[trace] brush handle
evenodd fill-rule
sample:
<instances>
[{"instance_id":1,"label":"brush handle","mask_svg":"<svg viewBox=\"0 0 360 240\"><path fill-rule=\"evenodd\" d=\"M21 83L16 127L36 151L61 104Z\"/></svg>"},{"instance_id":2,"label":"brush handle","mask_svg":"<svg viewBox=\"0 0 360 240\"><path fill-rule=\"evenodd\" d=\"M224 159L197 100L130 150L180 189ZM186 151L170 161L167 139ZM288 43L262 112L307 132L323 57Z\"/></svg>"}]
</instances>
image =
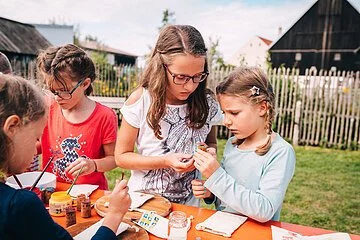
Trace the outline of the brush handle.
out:
<instances>
[{"instance_id":1,"label":"brush handle","mask_svg":"<svg viewBox=\"0 0 360 240\"><path fill-rule=\"evenodd\" d=\"M46 170L52 161L53 159L53 157L51 157L49 161L44 168L41 173L35 181L31 188L30 189L31 192L36 186L40 180Z\"/></svg>"},{"instance_id":2,"label":"brush handle","mask_svg":"<svg viewBox=\"0 0 360 240\"><path fill-rule=\"evenodd\" d=\"M68 196L71 190L78 178L83 169L84 165L80 168L80 169L75 178L73 182L67 191Z\"/></svg>"},{"instance_id":3,"label":"brush handle","mask_svg":"<svg viewBox=\"0 0 360 240\"><path fill-rule=\"evenodd\" d=\"M19 185L20 189L24 188L23 187L20 181L17 177L16 175L13 175L14 178L18 185Z\"/></svg>"}]
</instances>

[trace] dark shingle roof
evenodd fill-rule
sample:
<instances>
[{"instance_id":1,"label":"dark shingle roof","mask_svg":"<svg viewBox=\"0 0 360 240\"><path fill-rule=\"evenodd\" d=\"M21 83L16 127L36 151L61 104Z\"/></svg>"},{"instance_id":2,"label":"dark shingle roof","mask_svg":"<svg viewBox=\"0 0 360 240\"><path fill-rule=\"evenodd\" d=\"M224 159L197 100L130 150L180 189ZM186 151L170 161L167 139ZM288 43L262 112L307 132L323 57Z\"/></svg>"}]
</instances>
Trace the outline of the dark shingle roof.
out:
<instances>
[{"instance_id":1,"label":"dark shingle roof","mask_svg":"<svg viewBox=\"0 0 360 240\"><path fill-rule=\"evenodd\" d=\"M0 51L16 53L20 54L37 55L40 49L44 49L51 45L36 29L33 25L23 23L0 17Z\"/></svg>"}]
</instances>

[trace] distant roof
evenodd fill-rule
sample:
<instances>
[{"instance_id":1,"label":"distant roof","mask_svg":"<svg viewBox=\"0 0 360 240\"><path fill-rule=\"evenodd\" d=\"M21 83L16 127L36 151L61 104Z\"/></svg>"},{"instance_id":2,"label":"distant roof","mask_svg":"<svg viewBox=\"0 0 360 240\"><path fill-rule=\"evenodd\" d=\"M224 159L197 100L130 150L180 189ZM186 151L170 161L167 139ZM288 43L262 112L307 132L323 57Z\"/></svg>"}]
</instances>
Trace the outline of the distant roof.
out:
<instances>
[{"instance_id":1,"label":"distant roof","mask_svg":"<svg viewBox=\"0 0 360 240\"><path fill-rule=\"evenodd\" d=\"M39 50L47 48L51 45L36 29L33 25L23 23L0 17L0 51L15 53L33 55L38 55Z\"/></svg>"},{"instance_id":2,"label":"distant roof","mask_svg":"<svg viewBox=\"0 0 360 240\"><path fill-rule=\"evenodd\" d=\"M37 27L52 28L58 29L61 28L72 29L75 27L72 25L68 25L52 24L31 24L35 26L35 27L39 26Z\"/></svg>"},{"instance_id":3,"label":"distant roof","mask_svg":"<svg viewBox=\"0 0 360 240\"><path fill-rule=\"evenodd\" d=\"M271 46L272 41L259 36L258 36L263 42L269 46L270 44Z\"/></svg>"},{"instance_id":4,"label":"distant roof","mask_svg":"<svg viewBox=\"0 0 360 240\"><path fill-rule=\"evenodd\" d=\"M134 57L138 57L137 55L133 54L117 49L110 47L104 44L98 43L94 41L90 41L86 40L88 41L80 41L79 46L80 44L80 47L91 50L109 52L107 53L112 53L116 54L129 56Z\"/></svg>"}]
</instances>

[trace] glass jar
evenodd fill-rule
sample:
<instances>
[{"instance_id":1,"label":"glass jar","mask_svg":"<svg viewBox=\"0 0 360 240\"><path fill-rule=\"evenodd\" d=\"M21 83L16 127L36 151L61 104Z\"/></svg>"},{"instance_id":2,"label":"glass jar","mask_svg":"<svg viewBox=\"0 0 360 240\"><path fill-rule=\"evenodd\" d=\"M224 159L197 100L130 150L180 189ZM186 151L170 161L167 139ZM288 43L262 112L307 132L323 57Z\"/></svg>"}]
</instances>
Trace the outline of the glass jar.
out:
<instances>
[{"instance_id":1,"label":"glass jar","mask_svg":"<svg viewBox=\"0 0 360 240\"><path fill-rule=\"evenodd\" d=\"M175 211L171 213L169 219L169 235L168 240L186 240L187 238L187 221L186 214L183 212L179 211Z\"/></svg>"},{"instance_id":2,"label":"glass jar","mask_svg":"<svg viewBox=\"0 0 360 240\"><path fill-rule=\"evenodd\" d=\"M71 206L72 206L72 200L70 196L71 195L68 195L66 191L61 191L63 192L54 192L51 196L50 200L49 201L49 211L50 215L55 216L65 216L65 211L66 207Z\"/></svg>"}]
</instances>

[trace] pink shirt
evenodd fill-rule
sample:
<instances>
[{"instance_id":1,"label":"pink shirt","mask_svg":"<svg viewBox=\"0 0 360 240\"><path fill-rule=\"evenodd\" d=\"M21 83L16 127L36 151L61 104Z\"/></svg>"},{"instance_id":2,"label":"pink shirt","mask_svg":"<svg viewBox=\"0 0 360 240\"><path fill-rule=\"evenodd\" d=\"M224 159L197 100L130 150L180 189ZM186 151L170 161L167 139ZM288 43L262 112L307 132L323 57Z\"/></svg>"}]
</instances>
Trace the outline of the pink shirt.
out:
<instances>
[{"instance_id":1,"label":"pink shirt","mask_svg":"<svg viewBox=\"0 0 360 240\"><path fill-rule=\"evenodd\" d=\"M56 102L50 106L48 122L44 130L41 141L42 149L42 168L47 164L51 156L54 156L54 160L47 169L48 172L52 172L57 175L57 180L63 182L67 182L71 183L72 181L65 173L66 164L74 161L79 157L86 157L92 159L97 159L105 157L103 146L116 141L117 127L117 117L114 111L107 107L97 103L93 112L84 122L74 124L66 120L63 115L60 107ZM100 189L108 189L108 185L104 173L100 172L95 172L88 175L78 177L76 184L98 184Z\"/></svg>"}]
</instances>

